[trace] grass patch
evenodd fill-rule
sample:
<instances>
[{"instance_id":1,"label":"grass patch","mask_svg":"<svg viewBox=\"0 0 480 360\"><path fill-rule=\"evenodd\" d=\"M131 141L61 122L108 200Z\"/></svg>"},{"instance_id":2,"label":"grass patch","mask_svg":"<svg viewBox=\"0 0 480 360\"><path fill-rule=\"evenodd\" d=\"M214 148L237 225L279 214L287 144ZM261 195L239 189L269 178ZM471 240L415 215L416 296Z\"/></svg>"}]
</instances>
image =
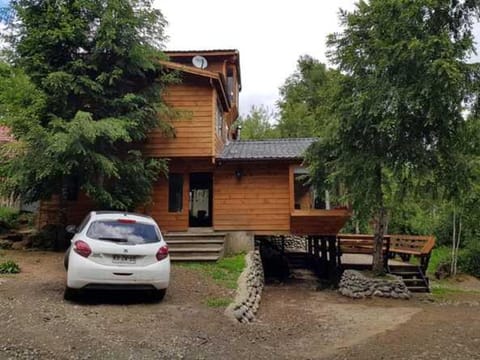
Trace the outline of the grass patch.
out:
<instances>
[{"instance_id":1,"label":"grass patch","mask_svg":"<svg viewBox=\"0 0 480 360\"><path fill-rule=\"evenodd\" d=\"M230 298L209 298L206 300L206 304L208 307L217 308L227 307L232 301L232 299Z\"/></svg>"},{"instance_id":2,"label":"grass patch","mask_svg":"<svg viewBox=\"0 0 480 360\"><path fill-rule=\"evenodd\" d=\"M237 289L237 281L245 266L245 254L241 254L230 257L225 257L216 262L212 263L192 262L181 263L180 266L186 267L192 269L197 270L208 276L220 285L230 289Z\"/></svg>"},{"instance_id":3,"label":"grass patch","mask_svg":"<svg viewBox=\"0 0 480 360\"><path fill-rule=\"evenodd\" d=\"M20 268L18 264L15 262L11 260L9 260L2 263L0 263L0 274L15 274L20 272Z\"/></svg>"},{"instance_id":4,"label":"grass patch","mask_svg":"<svg viewBox=\"0 0 480 360\"><path fill-rule=\"evenodd\" d=\"M448 262L450 261L451 251L450 247L445 246L441 246L439 247L435 247L432 252L431 255L428 268L427 271L428 274L434 274L439 264L443 262Z\"/></svg>"}]
</instances>

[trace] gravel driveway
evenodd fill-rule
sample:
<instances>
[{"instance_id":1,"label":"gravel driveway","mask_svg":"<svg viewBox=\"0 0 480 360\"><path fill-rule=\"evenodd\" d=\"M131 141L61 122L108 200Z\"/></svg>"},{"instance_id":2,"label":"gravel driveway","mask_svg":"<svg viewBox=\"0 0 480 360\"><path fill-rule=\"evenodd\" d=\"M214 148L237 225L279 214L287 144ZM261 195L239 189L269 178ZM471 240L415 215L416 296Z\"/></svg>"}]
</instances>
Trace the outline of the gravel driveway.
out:
<instances>
[{"instance_id":1,"label":"gravel driveway","mask_svg":"<svg viewBox=\"0 0 480 360\"><path fill-rule=\"evenodd\" d=\"M15 259L23 269L21 274L0 277L0 359L256 359L480 359L480 295L471 295L446 302L432 302L417 298L411 301L375 300L354 301L342 297L332 291L315 291L310 283L267 286L262 301L257 321L251 324L235 324L223 315L224 308L211 308L206 305L206 299L230 296L232 292L191 269L173 265L171 286L163 302L151 304L145 296L107 296L97 293L78 303L65 302L62 297L65 277L60 253L5 251L2 259Z\"/></svg>"}]
</instances>

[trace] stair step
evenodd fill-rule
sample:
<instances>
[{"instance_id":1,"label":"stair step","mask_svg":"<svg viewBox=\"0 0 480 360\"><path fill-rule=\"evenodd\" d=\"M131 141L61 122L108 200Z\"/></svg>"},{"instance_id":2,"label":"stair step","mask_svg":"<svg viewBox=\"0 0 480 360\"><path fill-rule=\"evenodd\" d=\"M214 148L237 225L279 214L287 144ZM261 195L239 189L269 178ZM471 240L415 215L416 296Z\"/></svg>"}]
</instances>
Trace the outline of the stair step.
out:
<instances>
[{"instance_id":1,"label":"stair step","mask_svg":"<svg viewBox=\"0 0 480 360\"><path fill-rule=\"evenodd\" d=\"M425 286L409 286L407 287L410 292L429 292L429 288Z\"/></svg>"},{"instance_id":2,"label":"stair step","mask_svg":"<svg viewBox=\"0 0 480 360\"><path fill-rule=\"evenodd\" d=\"M224 244L224 240L222 239L212 239L192 240L183 240L177 239L166 239L165 241L169 244L218 244Z\"/></svg>"},{"instance_id":3,"label":"stair step","mask_svg":"<svg viewBox=\"0 0 480 360\"><path fill-rule=\"evenodd\" d=\"M169 233L163 234L164 238L172 238L170 239L179 238L183 238L187 239L194 238L224 238L226 235L226 233L212 232L210 233Z\"/></svg>"},{"instance_id":4,"label":"stair step","mask_svg":"<svg viewBox=\"0 0 480 360\"><path fill-rule=\"evenodd\" d=\"M216 261L221 257L217 256L208 255L210 256L203 255L205 256L198 255L194 256L185 256L171 255L170 257L171 261Z\"/></svg>"},{"instance_id":5,"label":"stair step","mask_svg":"<svg viewBox=\"0 0 480 360\"><path fill-rule=\"evenodd\" d=\"M421 273L417 272L401 273L395 272L391 272L391 274L405 278L410 278L415 276L420 277L421 277Z\"/></svg>"},{"instance_id":6,"label":"stair step","mask_svg":"<svg viewBox=\"0 0 480 360\"><path fill-rule=\"evenodd\" d=\"M170 254L171 253L184 252L220 252L223 250L223 246L217 246L213 247L193 247L183 248L169 247Z\"/></svg>"}]
</instances>

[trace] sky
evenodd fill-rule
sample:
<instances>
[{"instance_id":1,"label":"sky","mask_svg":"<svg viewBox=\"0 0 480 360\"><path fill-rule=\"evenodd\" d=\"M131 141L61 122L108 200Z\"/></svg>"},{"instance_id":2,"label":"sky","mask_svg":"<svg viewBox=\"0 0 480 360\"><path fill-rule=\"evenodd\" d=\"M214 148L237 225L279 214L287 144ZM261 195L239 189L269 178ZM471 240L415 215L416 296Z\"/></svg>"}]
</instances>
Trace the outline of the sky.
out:
<instances>
[{"instance_id":1,"label":"sky","mask_svg":"<svg viewBox=\"0 0 480 360\"><path fill-rule=\"evenodd\" d=\"M242 91L240 95L240 114L247 114L252 105L265 105L274 110L275 103L278 99L278 89L295 70L298 58L302 55L308 54L326 63L326 38L328 34L339 30L338 12L340 8L349 10L353 9L354 0L321 1L317 0L286 0L278 1L246 0L235 1L215 0L191 1L167 0L156 0L155 4L162 12L169 23L166 32L169 37L166 48L172 50L233 49L239 49L242 80Z\"/></svg>"}]
</instances>

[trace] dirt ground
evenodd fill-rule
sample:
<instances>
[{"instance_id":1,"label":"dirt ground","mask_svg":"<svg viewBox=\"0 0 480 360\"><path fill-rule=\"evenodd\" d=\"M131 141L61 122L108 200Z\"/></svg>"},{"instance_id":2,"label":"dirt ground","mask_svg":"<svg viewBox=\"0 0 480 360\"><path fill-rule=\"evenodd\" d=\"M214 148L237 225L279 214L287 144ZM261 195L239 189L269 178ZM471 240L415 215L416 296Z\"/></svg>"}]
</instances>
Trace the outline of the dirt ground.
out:
<instances>
[{"instance_id":1,"label":"dirt ground","mask_svg":"<svg viewBox=\"0 0 480 360\"><path fill-rule=\"evenodd\" d=\"M480 359L480 293L454 293L445 297L417 296L409 301L380 299L355 301L345 298L330 290L316 291L313 283L301 283L266 286L257 320L251 324L236 324L223 315L224 308L209 308L205 299L225 297L231 293L192 269L173 265L171 287L162 303L152 303L143 295L121 294L107 297L102 293L92 294L81 302L71 303L63 300L65 273L62 266L62 254L53 253L4 251L1 259L15 259L23 270L19 275L0 276L0 359L439 359Z\"/></svg>"}]
</instances>

